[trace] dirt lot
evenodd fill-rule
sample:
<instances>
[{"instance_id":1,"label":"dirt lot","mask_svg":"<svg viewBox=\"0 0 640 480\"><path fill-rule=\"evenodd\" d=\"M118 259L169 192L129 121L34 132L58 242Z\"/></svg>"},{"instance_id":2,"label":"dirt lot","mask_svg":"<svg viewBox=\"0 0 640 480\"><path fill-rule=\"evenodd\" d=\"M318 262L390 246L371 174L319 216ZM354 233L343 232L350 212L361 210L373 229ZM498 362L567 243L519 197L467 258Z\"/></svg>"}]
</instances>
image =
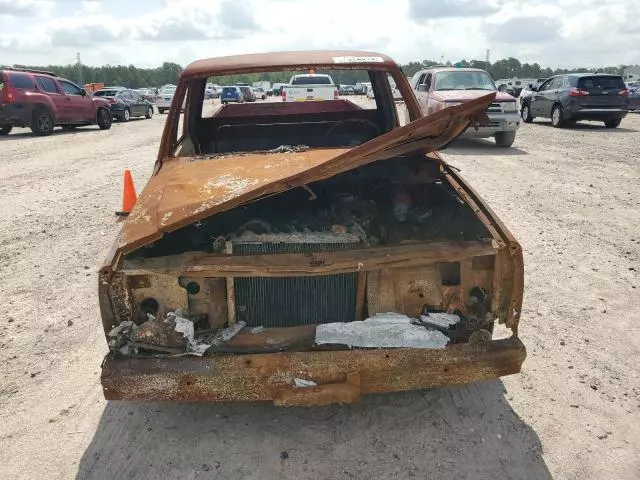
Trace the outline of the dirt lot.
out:
<instances>
[{"instance_id":1,"label":"dirt lot","mask_svg":"<svg viewBox=\"0 0 640 480\"><path fill-rule=\"evenodd\" d=\"M412 393L369 397L357 405L283 410L267 405L151 404L104 402L99 384L100 363L106 351L96 299L96 271L118 229L113 213L119 206L122 168L131 167L139 190L150 175L165 117L158 117L115 125L108 133L92 128L35 139L26 129L0 139L0 478L6 479L302 479L477 478L542 479L639 479L640 475L640 167L638 163L640 116L628 117L616 131L589 124L560 131L543 122L522 127L513 149L499 150L488 141L458 141L445 155L473 184L520 240L525 251L526 287L521 334L529 352L522 374L468 386Z\"/></svg>"}]
</instances>

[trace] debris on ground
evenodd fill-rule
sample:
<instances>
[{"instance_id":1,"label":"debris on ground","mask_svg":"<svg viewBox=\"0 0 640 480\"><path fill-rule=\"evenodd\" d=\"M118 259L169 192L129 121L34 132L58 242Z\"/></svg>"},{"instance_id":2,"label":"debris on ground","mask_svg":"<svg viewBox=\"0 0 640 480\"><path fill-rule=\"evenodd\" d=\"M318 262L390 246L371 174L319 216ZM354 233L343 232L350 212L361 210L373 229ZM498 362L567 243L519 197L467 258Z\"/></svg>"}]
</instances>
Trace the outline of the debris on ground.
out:
<instances>
[{"instance_id":1,"label":"debris on ground","mask_svg":"<svg viewBox=\"0 0 640 480\"><path fill-rule=\"evenodd\" d=\"M316 336L315 340L317 344L332 344L347 345L351 347L374 348L430 348L437 349L444 348L450 339L440 331L427 329L423 326L413 324L412 319L405 315L390 313L385 313L360 321L345 323L338 322L318 325L316 329Z\"/></svg>"},{"instance_id":2,"label":"debris on ground","mask_svg":"<svg viewBox=\"0 0 640 480\"><path fill-rule=\"evenodd\" d=\"M294 386L297 388L308 388L317 386L317 383L311 380L307 380L299 378L295 378L294 381Z\"/></svg>"}]
</instances>

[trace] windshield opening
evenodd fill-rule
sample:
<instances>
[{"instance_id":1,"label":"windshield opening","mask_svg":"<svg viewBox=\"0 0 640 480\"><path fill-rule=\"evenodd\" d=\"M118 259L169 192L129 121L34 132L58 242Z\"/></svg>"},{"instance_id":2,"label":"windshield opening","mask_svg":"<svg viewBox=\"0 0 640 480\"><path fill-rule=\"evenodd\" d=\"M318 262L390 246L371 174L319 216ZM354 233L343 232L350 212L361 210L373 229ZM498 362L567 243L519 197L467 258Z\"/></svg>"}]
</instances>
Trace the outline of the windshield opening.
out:
<instances>
[{"instance_id":1,"label":"windshield opening","mask_svg":"<svg viewBox=\"0 0 640 480\"><path fill-rule=\"evenodd\" d=\"M436 74L435 79L435 91L454 90L488 90L493 91L497 90L495 84L489 74L483 71L444 71Z\"/></svg>"}]
</instances>

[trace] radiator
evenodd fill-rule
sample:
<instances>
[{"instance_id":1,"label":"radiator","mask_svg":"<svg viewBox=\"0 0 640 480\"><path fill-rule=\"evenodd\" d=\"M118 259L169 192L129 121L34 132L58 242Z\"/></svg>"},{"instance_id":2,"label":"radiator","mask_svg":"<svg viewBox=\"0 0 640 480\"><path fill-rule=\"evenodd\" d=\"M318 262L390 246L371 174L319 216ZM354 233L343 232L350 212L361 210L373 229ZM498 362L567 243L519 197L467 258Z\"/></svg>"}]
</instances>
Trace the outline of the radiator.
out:
<instances>
[{"instance_id":1,"label":"radiator","mask_svg":"<svg viewBox=\"0 0 640 480\"><path fill-rule=\"evenodd\" d=\"M234 279L236 311L237 320L246 322L247 326L284 327L335 322L347 322L355 320L357 280L355 272L339 274L293 277L251 277ZM349 234L334 234L330 232L323 233L259 235L232 240L232 254L241 255L316 252L341 250L360 247L361 242L359 237Z\"/></svg>"}]
</instances>

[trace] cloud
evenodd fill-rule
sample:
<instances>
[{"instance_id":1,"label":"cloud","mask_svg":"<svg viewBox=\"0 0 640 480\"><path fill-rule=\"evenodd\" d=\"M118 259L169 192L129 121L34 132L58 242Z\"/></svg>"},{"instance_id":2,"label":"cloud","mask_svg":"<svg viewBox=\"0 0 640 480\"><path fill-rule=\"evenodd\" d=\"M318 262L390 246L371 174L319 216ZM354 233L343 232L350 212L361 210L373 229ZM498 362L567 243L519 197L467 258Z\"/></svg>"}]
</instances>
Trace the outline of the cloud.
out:
<instances>
[{"instance_id":1,"label":"cloud","mask_svg":"<svg viewBox=\"0 0 640 480\"><path fill-rule=\"evenodd\" d=\"M47 11L53 8L53 2L49 1L40 0L0 0L0 16L15 17L27 18L32 17L37 17L41 15L43 11Z\"/></svg>"},{"instance_id":2,"label":"cloud","mask_svg":"<svg viewBox=\"0 0 640 480\"><path fill-rule=\"evenodd\" d=\"M219 19L222 24L232 30L255 30L259 29L253 15L253 5L249 2L239 2L235 0L223 0L221 3L219 13ZM261 8L270 8L268 7L263 7L261 4Z\"/></svg>"},{"instance_id":3,"label":"cloud","mask_svg":"<svg viewBox=\"0 0 640 480\"><path fill-rule=\"evenodd\" d=\"M156 27L154 27L150 30L144 30L139 33L139 39L144 40L167 41L172 41L176 42L198 40L207 39L207 32L201 27L190 22L186 19L170 19Z\"/></svg>"},{"instance_id":4,"label":"cloud","mask_svg":"<svg viewBox=\"0 0 640 480\"><path fill-rule=\"evenodd\" d=\"M560 38L560 31L562 27L562 23L559 19L542 16L523 16L510 19L502 23L490 23L485 26L485 31L488 37L495 42L512 43L526 43L549 42Z\"/></svg>"},{"instance_id":5,"label":"cloud","mask_svg":"<svg viewBox=\"0 0 640 480\"><path fill-rule=\"evenodd\" d=\"M55 47L85 47L126 38L124 34L117 34L112 30L105 27L102 25L98 24L96 25L87 25L83 26L62 28L54 30L51 34L51 44Z\"/></svg>"},{"instance_id":6,"label":"cloud","mask_svg":"<svg viewBox=\"0 0 640 480\"><path fill-rule=\"evenodd\" d=\"M500 4L495 1L487 0L409 0L409 7L410 16L414 17L418 20L424 20L445 18L466 17L476 17L490 15L497 13L500 9Z\"/></svg>"}]
</instances>

